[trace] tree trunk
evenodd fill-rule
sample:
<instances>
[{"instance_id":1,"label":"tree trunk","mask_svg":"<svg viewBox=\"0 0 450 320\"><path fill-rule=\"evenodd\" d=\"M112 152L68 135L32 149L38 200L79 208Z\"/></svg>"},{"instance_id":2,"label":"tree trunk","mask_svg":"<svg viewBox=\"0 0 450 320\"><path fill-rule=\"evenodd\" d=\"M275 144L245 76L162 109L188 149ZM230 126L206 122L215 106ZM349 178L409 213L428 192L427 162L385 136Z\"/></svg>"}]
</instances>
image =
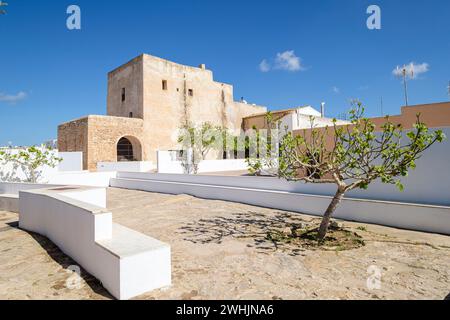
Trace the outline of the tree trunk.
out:
<instances>
[{"instance_id":1,"label":"tree trunk","mask_svg":"<svg viewBox=\"0 0 450 320\"><path fill-rule=\"evenodd\" d=\"M330 222L332 215L344 197L345 191L339 187L333 199L327 209L323 217L319 230L319 239L320 241L324 239L328 230Z\"/></svg>"}]
</instances>

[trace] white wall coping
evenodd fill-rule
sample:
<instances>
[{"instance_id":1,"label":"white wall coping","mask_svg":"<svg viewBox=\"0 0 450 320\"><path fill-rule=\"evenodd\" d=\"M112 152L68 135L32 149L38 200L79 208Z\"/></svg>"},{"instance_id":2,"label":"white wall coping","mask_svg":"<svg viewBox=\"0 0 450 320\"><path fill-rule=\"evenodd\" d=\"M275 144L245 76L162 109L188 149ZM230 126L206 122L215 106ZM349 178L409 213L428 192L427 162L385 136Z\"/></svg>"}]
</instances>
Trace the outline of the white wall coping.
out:
<instances>
[{"instance_id":1,"label":"white wall coping","mask_svg":"<svg viewBox=\"0 0 450 320\"><path fill-rule=\"evenodd\" d=\"M116 171L108 172L96 172L82 171L80 172L61 172L53 176L49 179L49 183L60 185L79 185L95 187L108 187L110 179L116 176Z\"/></svg>"},{"instance_id":2,"label":"white wall coping","mask_svg":"<svg viewBox=\"0 0 450 320\"><path fill-rule=\"evenodd\" d=\"M40 189L21 191L38 195L48 196L63 202L74 207L83 209L87 213L94 215L101 214L110 212L105 208L104 208L85 202L72 198L67 195L71 192L76 192L92 190L96 189L100 190L103 188L97 188L78 186L70 186L64 187L65 186L61 187L44 189Z\"/></svg>"},{"instance_id":3,"label":"white wall coping","mask_svg":"<svg viewBox=\"0 0 450 320\"><path fill-rule=\"evenodd\" d=\"M97 162L97 172L114 172L120 171L143 172L149 172L157 168L152 161L118 161L114 162Z\"/></svg>"},{"instance_id":4,"label":"white wall coping","mask_svg":"<svg viewBox=\"0 0 450 320\"><path fill-rule=\"evenodd\" d=\"M0 195L3 194L18 194L20 190L28 190L46 188L57 187L61 185L53 184L38 184L22 182L0 182Z\"/></svg>"}]
</instances>

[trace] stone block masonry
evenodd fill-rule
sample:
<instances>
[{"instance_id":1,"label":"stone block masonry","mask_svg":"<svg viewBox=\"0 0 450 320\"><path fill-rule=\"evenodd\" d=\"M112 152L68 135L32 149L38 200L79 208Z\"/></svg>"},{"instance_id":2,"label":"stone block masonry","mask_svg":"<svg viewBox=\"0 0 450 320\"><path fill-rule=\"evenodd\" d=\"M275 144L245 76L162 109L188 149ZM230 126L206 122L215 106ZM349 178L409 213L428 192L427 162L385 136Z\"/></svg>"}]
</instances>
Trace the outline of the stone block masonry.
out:
<instances>
[{"instance_id":1,"label":"stone block masonry","mask_svg":"<svg viewBox=\"0 0 450 320\"><path fill-rule=\"evenodd\" d=\"M70 152L79 151L83 152L83 168L87 170L96 170L97 162L113 162L117 161L117 144L120 139L124 137L128 138L132 144L136 159L139 160L146 158L145 144L144 147L139 141L144 141L143 124L143 119L103 116L88 116L83 118L62 124L58 128L58 149L61 151Z\"/></svg>"}]
</instances>

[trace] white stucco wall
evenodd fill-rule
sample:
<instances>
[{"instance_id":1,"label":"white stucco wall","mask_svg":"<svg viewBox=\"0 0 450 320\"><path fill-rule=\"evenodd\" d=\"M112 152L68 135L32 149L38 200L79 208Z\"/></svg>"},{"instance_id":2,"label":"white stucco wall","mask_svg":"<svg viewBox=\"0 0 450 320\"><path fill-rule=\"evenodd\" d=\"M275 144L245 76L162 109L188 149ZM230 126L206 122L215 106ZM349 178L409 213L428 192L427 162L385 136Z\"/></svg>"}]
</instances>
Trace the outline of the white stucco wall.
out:
<instances>
[{"instance_id":1,"label":"white stucco wall","mask_svg":"<svg viewBox=\"0 0 450 320\"><path fill-rule=\"evenodd\" d=\"M69 172L60 172L55 170L50 174L45 177L40 185L45 186L47 183L51 185L76 185L83 186L104 187L108 187L110 179L116 176L116 172L91 172L87 171ZM32 184L19 182L2 182L0 179L0 194L2 186L7 186L8 184L12 186L16 185L24 187L28 185L32 186L36 184ZM34 186L32 189L36 189ZM4 193L10 193L5 191Z\"/></svg>"},{"instance_id":2,"label":"white stucco wall","mask_svg":"<svg viewBox=\"0 0 450 320\"><path fill-rule=\"evenodd\" d=\"M328 126L333 126L333 119L324 117L322 117L320 112L311 107L304 107L296 109L295 112L290 113L279 119L280 123L279 129L283 132L286 128L289 131L303 129L307 129L311 128L311 116L314 119L313 124L315 128L323 127ZM336 120L336 124L341 125L347 124L350 122L341 120Z\"/></svg>"},{"instance_id":3,"label":"white stucco wall","mask_svg":"<svg viewBox=\"0 0 450 320\"><path fill-rule=\"evenodd\" d=\"M86 186L101 187L109 187L110 179L116 176L116 172L95 172L83 171L81 172L64 172L54 175L49 178L49 183L53 184L72 185Z\"/></svg>"},{"instance_id":4,"label":"white stucco wall","mask_svg":"<svg viewBox=\"0 0 450 320\"><path fill-rule=\"evenodd\" d=\"M48 166L41 166L38 170L42 172L40 177L38 181L40 183L46 183L50 180L55 176L61 173L70 172L78 172L82 171L82 159L83 155L82 152L59 152L56 150L50 150L51 154L62 159L54 169ZM23 182L27 180L26 175L23 170L20 166L16 166L12 163L0 163L0 181L7 182ZM22 150L20 149L16 149L11 152L15 155Z\"/></svg>"},{"instance_id":5,"label":"white stucco wall","mask_svg":"<svg viewBox=\"0 0 450 320\"><path fill-rule=\"evenodd\" d=\"M58 157L62 158L62 160L58 165L58 171L62 172L73 171L83 171L83 153L81 152L58 152Z\"/></svg>"},{"instance_id":6,"label":"white stucco wall","mask_svg":"<svg viewBox=\"0 0 450 320\"><path fill-rule=\"evenodd\" d=\"M177 161L175 157L175 152L171 151L157 151L157 173L162 173L183 174L184 172L181 161Z\"/></svg>"},{"instance_id":7,"label":"white stucco wall","mask_svg":"<svg viewBox=\"0 0 450 320\"><path fill-rule=\"evenodd\" d=\"M221 172L230 171L236 171L247 170L247 165L245 159L226 159L222 160L202 160L199 164L199 173ZM157 172L160 173L179 174L183 174L184 172L181 161L177 161L173 159L171 152L167 151L158 151L157 161Z\"/></svg>"},{"instance_id":8,"label":"white stucco wall","mask_svg":"<svg viewBox=\"0 0 450 320\"><path fill-rule=\"evenodd\" d=\"M155 169L155 167L151 161L126 161L122 162L97 162L97 171L100 172L124 171L131 172L149 172Z\"/></svg>"},{"instance_id":9,"label":"white stucco wall","mask_svg":"<svg viewBox=\"0 0 450 320\"><path fill-rule=\"evenodd\" d=\"M27 177L23 170L20 166L16 166L12 163L5 163L0 161L0 182L23 182L27 181ZM46 183L50 177L58 173L58 168L52 168L48 166L43 166L37 169L41 172L41 177L38 182L41 183ZM16 154L20 152L20 149L15 149L11 151L12 154ZM53 155L58 156L58 152L56 150L52 150Z\"/></svg>"},{"instance_id":10,"label":"white stucco wall","mask_svg":"<svg viewBox=\"0 0 450 320\"><path fill-rule=\"evenodd\" d=\"M310 116L302 114L296 113L288 115L292 118L288 121L292 121L292 126L289 127L290 130L296 130L303 129L307 129L311 128L311 120ZM324 118L319 116L313 118L313 124L314 128L319 128L328 126L332 128L334 124L333 119L329 118ZM349 122L341 120L336 120L336 124L339 125L349 124Z\"/></svg>"},{"instance_id":11,"label":"white stucco wall","mask_svg":"<svg viewBox=\"0 0 450 320\"><path fill-rule=\"evenodd\" d=\"M245 159L226 159L222 160L203 160L199 165L199 173L221 172L222 171L238 171L247 170L248 167Z\"/></svg>"}]
</instances>

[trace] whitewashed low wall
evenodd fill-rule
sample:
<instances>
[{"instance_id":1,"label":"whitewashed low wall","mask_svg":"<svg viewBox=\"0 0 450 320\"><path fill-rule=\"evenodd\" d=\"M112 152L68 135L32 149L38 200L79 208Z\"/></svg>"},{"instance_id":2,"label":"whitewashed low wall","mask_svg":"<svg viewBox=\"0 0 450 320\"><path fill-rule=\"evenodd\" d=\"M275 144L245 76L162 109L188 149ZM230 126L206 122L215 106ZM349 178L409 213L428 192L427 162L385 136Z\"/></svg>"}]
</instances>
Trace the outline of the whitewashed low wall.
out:
<instances>
[{"instance_id":1,"label":"whitewashed low wall","mask_svg":"<svg viewBox=\"0 0 450 320\"><path fill-rule=\"evenodd\" d=\"M18 213L19 211L19 191L24 190L28 190L39 189L47 187L57 187L57 185L40 184L22 183L12 183L0 182L0 211L6 211Z\"/></svg>"},{"instance_id":2,"label":"whitewashed low wall","mask_svg":"<svg viewBox=\"0 0 450 320\"><path fill-rule=\"evenodd\" d=\"M198 172L201 173L218 172L247 170L247 165L244 159L228 159L224 160L202 160L199 164L199 168ZM157 151L157 172L160 173L179 174L183 174L184 172L181 161L174 160L173 153L167 151ZM125 170L117 170L120 171L127 171Z\"/></svg>"},{"instance_id":3,"label":"whitewashed low wall","mask_svg":"<svg viewBox=\"0 0 450 320\"><path fill-rule=\"evenodd\" d=\"M200 162L199 167L199 173L217 172L234 171L238 171L247 170L248 167L244 159L225 159L223 160L204 160Z\"/></svg>"},{"instance_id":4,"label":"whitewashed low wall","mask_svg":"<svg viewBox=\"0 0 450 320\"><path fill-rule=\"evenodd\" d=\"M50 180L55 176L62 172L74 172L83 170L82 160L83 154L82 152L59 152L56 150L51 150L50 153L56 157L63 158L54 169L48 166L42 166L36 170L41 171L41 175L38 182L41 183L46 183ZM23 170L20 166L15 166L11 163L0 163L0 181L9 182L22 182L27 181L27 177ZM20 149L10 151L14 154L21 151Z\"/></svg>"},{"instance_id":5,"label":"whitewashed low wall","mask_svg":"<svg viewBox=\"0 0 450 320\"><path fill-rule=\"evenodd\" d=\"M49 183L53 184L64 185L92 186L93 187L108 187L110 183L110 179L116 177L116 172L95 172L84 171L80 172L71 172L59 173L53 176L49 179Z\"/></svg>"},{"instance_id":6,"label":"whitewashed low wall","mask_svg":"<svg viewBox=\"0 0 450 320\"><path fill-rule=\"evenodd\" d=\"M12 187L16 185L18 189L29 189L25 187L30 185L30 189L37 189L32 186L41 186L43 187L51 185L76 185L81 186L104 187L109 187L110 179L116 177L116 172L98 172L80 171L75 172L54 172L50 175L46 181L49 184L34 184L19 182L0 182L0 194L2 192L2 188L9 185ZM4 193L11 193L5 191Z\"/></svg>"},{"instance_id":7,"label":"whitewashed low wall","mask_svg":"<svg viewBox=\"0 0 450 320\"><path fill-rule=\"evenodd\" d=\"M68 172L79 171L83 171L83 153L81 152L58 152L58 157L62 158L62 160L58 165L58 171L61 172L65 172L70 171Z\"/></svg>"},{"instance_id":8,"label":"whitewashed low wall","mask_svg":"<svg viewBox=\"0 0 450 320\"><path fill-rule=\"evenodd\" d=\"M239 202L258 206L322 216L331 200L331 196L323 195L306 194L295 191L296 185L278 179L254 177L227 177L207 176L144 174L119 173L117 178L111 180L111 186L122 188L172 194L187 194L202 198ZM450 207L386 201L351 198L347 197L337 211L335 216L342 219L383 225L407 229L446 234L450 234Z\"/></svg>"},{"instance_id":9,"label":"whitewashed low wall","mask_svg":"<svg viewBox=\"0 0 450 320\"><path fill-rule=\"evenodd\" d=\"M46 188L54 187L58 187L59 185L42 184L22 183L12 183L0 182L0 194L9 194L18 195L20 190L21 191Z\"/></svg>"},{"instance_id":10,"label":"whitewashed low wall","mask_svg":"<svg viewBox=\"0 0 450 320\"><path fill-rule=\"evenodd\" d=\"M178 160L174 159L173 152L165 151L157 151L157 173L162 173L183 174L184 172L181 161L176 161Z\"/></svg>"},{"instance_id":11,"label":"whitewashed low wall","mask_svg":"<svg viewBox=\"0 0 450 320\"><path fill-rule=\"evenodd\" d=\"M119 299L128 299L154 289L169 286L171 282L171 272L170 247L166 244L112 222L112 214L105 209L106 199L106 189L92 189L77 187L58 187L47 189L20 191L19 211L20 228L46 236L53 242L65 253L71 257L88 272L100 280L105 288L115 297Z\"/></svg>"},{"instance_id":12,"label":"whitewashed low wall","mask_svg":"<svg viewBox=\"0 0 450 320\"><path fill-rule=\"evenodd\" d=\"M28 178L22 167L15 165L12 163L4 163L0 162L0 182L23 182L28 180ZM48 179L58 173L58 168L52 168L48 166L42 166L36 170L42 174L38 182L40 183L44 183L48 182ZM22 150L16 149L11 151L12 154L17 154ZM52 150L53 155L57 156L57 150Z\"/></svg>"},{"instance_id":13,"label":"whitewashed low wall","mask_svg":"<svg viewBox=\"0 0 450 320\"><path fill-rule=\"evenodd\" d=\"M101 162L97 163L97 171L100 172L125 171L130 172L149 172L155 169L155 167L151 161L132 161L128 162L124 161L122 162Z\"/></svg>"}]
</instances>

